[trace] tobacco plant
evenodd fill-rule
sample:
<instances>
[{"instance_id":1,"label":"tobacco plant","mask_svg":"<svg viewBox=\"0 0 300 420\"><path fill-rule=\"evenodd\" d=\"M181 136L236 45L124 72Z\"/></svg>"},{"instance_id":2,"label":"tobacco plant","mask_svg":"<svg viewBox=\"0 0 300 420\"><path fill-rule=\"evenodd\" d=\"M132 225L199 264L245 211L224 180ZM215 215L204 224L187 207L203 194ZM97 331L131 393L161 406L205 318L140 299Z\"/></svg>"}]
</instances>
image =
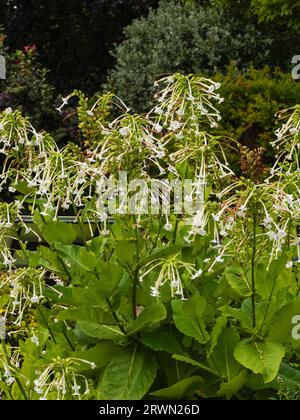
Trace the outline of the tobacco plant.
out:
<instances>
[{"instance_id":1,"label":"tobacco plant","mask_svg":"<svg viewBox=\"0 0 300 420\"><path fill-rule=\"evenodd\" d=\"M268 398L289 399L299 387L300 310L299 287L300 240L299 236L300 194L299 165L300 107L296 106L281 113L282 125L275 133L272 145L277 153L275 165L256 180L236 176L226 158L239 149L233 140L207 133L207 127L216 129L221 118L217 105L223 101L218 92L219 84L199 76L174 74L158 82L155 107L146 115L133 114L121 99L111 94L100 96L94 104L78 90L64 100L58 112L73 98L77 97L81 147L71 143L61 149L49 134L37 131L19 112L8 109L0 115L0 148L2 163L0 186L7 198L0 206L0 376L1 399L209 399L253 399ZM64 215L73 216L73 223L65 223ZM28 223L25 216L32 215L34 222ZM35 238L36 246L32 247L29 237Z\"/></svg>"}]
</instances>

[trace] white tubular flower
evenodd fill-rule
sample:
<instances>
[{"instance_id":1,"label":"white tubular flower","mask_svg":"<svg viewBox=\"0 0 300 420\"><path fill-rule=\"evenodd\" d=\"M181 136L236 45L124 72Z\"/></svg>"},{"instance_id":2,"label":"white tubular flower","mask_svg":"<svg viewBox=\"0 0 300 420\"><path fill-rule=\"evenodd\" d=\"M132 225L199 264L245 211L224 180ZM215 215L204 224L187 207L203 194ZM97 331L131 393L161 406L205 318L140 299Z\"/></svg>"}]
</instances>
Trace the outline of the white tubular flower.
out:
<instances>
[{"instance_id":1,"label":"white tubular flower","mask_svg":"<svg viewBox=\"0 0 300 420\"><path fill-rule=\"evenodd\" d=\"M130 128L131 127L121 127L119 131L121 135L125 137L129 135L131 131Z\"/></svg>"},{"instance_id":2,"label":"white tubular flower","mask_svg":"<svg viewBox=\"0 0 300 420\"><path fill-rule=\"evenodd\" d=\"M43 298L42 291L45 283L44 279L45 275L45 270L37 270L30 268L24 268L16 270L12 270L4 276L0 277L0 290L9 290L10 299L6 306L6 312L15 318L13 322L16 325L21 325L23 317L27 309L36 304Z\"/></svg>"},{"instance_id":3,"label":"white tubular flower","mask_svg":"<svg viewBox=\"0 0 300 420\"><path fill-rule=\"evenodd\" d=\"M68 396L68 399L73 396L80 400L85 395L89 395L89 388L87 379L83 376L77 373L76 370L80 362L92 367L93 363L83 359L71 358L63 359L59 357L55 359L43 369L38 369L36 372L36 378L34 381L34 389L37 394L42 396L38 399L46 400L49 393L54 394L57 400L65 400Z\"/></svg>"},{"instance_id":4,"label":"white tubular flower","mask_svg":"<svg viewBox=\"0 0 300 420\"><path fill-rule=\"evenodd\" d=\"M185 300L184 286L181 271L187 273L192 281L202 275L202 270L196 270L194 264L184 262L178 258L178 254L170 257L166 259L159 259L152 261L144 266L142 269L142 274L140 277L140 282L143 282L144 278L153 272L159 271L156 281L154 286L151 286L150 292L151 296L156 297L156 298L160 297L160 290L164 285L169 284L170 289L172 298L176 296L180 297L183 300Z\"/></svg>"}]
</instances>

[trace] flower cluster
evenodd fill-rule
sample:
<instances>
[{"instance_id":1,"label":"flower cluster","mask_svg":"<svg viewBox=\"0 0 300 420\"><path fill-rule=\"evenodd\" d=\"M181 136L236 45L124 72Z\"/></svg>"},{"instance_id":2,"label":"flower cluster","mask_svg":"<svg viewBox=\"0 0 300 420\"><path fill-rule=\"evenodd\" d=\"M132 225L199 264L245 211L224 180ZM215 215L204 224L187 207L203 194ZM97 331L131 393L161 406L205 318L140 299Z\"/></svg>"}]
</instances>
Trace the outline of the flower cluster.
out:
<instances>
[{"instance_id":1,"label":"flower cluster","mask_svg":"<svg viewBox=\"0 0 300 420\"><path fill-rule=\"evenodd\" d=\"M34 379L34 390L39 396L40 401L50 399L61 400L65 399L67 394L72 398L80 400L90 392L88 382L85 376L79 374L77 371L80 364L84 364L88 367L94 369L96 368L95 364L85 360L74 358L64 358L58 357L46 366L36 371L36 379Z\"/></svg>"},{"instance_id":2,"label":"flower cluster","mask_svg":"<svg viewBox=\"0 0 300 420\"><path fill-rule=\"evenodd\" d=\"M45 270L38 270L30 268L21 268L16 270L12 270L5 274L0 275L0 290L2 295L8 295L9 299L5 309L5 313L2 318L2 323L9 317L7 316L13 317L13 325L20 326L26 310L40 303L43 298L43 289L45 282Z\"/></svg>"},{"instance_id":3,"label":"flower cluster","mask_svg":"<svg viewBox=\"0 0 300 420\"><path fill-rule=\"evenodd\" d=\"M144 278L151 273L159 270L159 273L155 282L155 285L151 287L151 296L156 297L160 297L160 290L165 284L169 284L172 298L175 296L179 297L183 300L187 300L184 294L183 273L187 274L191 280L193 280L201 276L203 270L197 270L194 264L187 263L179 259L179 255L175 254L167 258L156 259L145 265L142 269L142 273L140 276L140 282L143 282Z\"/></svg>"},{"instance_id":4,"label":"flower cluster","mask_svg":"<svg viewBox=\"0 0 300 420\"><path fill-rule=\"evenodd\" d=\"M10 245L13 239L15 239L16 234L15 229L15 220L17 213L17 211L14 204L0 203L0 264L6 268L10 269L13 265L15 261L10 248Z\"/></svg>"}]
</instances>

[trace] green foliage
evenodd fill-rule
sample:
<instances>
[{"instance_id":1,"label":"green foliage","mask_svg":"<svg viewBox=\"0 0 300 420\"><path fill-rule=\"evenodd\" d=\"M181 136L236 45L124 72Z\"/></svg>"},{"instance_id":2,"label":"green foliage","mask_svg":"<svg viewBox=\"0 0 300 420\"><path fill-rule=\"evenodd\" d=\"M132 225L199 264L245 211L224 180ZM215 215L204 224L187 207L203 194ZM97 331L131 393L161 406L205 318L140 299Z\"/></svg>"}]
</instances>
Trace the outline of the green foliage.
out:
<instances>
[{"instance_id":1,"label":"green foliage","mask_svg":"<svg viewBox=\"0 0 300 420\"><path fill-rule=\"evenodd\" d=\"M45 129L52 130L59 119L55 106L55 102L56 96L54 87L50 83L48 79L48 71L39 63L35 45L28 45L21 51L19 50L13 53L9 52L5 48L4 53L7 63L7 76L6 80L0 80L0 109L3 110L9 107L20 110L25 115L29 116L38 129ZM1 39L0 41L0 52L1 50Z\"/></svg>"},{"instance_id":2,"label":"green foliage","mask_svg":"<svg viewBox=\"0 0 300 420\"><path fill-rule=\"evenodd\" d=\"M98 385L98 390L97 395L100 400L137 400L142 399L144 395L146 395L155 379L157 366L155 358L151 353L135 346L132 347L132 348L112 358L112 359L105 369Z\"/></svg>"},{"instance_id":3,"label":"green foliage","mask_svg":"<svg viewBox=\"0 0 300 420\"><path fill-rule=\"evenodd\" d=\"M222 104L218 83L200 76L175 74L162 80L155 109L147 115L133 115L126 108L112 123L110 117L111 104L120 106L120 100L108 94L89 107L89 99L77 91L72 96L79 96L78 116L85 143L82 148L71 145L60 148L49 134L37 132L27 119L18 112L5 111L0 114L1 150L5 160L0 179L11 194L11 203L0 203L0 399L36 400L41 399L58 400L228 399L297 399L299 395L300 341L298 336L300 313L299 175L300 105L281 113L282 124L273 143L278 160L258 182L234 175L226 156L233 146L217 134L220 115L217 107ZM112 213L111 206L115 197L124 205L124 189L114 184L125 167L130 182L137 177L166 184L173 180L183 183L190 176L200 201L189 195L187 201L199 205L191 214L187 208L177 215L172 204L164 202L160 212L131 212L130 201L141 193L135 189L126 190L128 203ZM76 215L75 224L67 224L58 219L60 214L71 209ZM24 221L23 208L34 215L32 225ZM36 236L36 249L27 243L29 233ZM16 253L9 240L13 238L20 246ZM103 192L101 183L111 181ZM83 241L78 245L78 228ZM16 259L22 256L22 267Z\"/></svg>"},{"instance_id":4,"label":"green foliage","mask_svg":"<svg viewBox=\"0 0 300 420\"><path fill-rule=\"evenodd\" d=\"M273 70L268 67L259 70L251 67L245 72L239 71L235 65L231 64L228 69L228 72L223 77L220 73L217 78L222 84L221 92L226 99L221 106L222 114L222 118L220 134L229 136L238 140L244 145L250 148L259 147L264 147L267 151L269 159L273 157L273 152L270 144L274 138L274 130L276 119L275 114L280 110L289 108L300 101L300 85L294 81L290 73L284 73L277 69Z\"/></svg>"},{"instance_id":5,"label":"green foliage","mask_svg":"<svg viewBox=\"0 0 300 420\"><path fill-rule=\"evenodd\" d=\"M178 1L161 1L159 9L150 11L148 17L137 20L125 29L126 40L116 48L114 55L116 59L116 68L110 73L109 86L121 97L125 97L128 105L136 110L146 110L153 93L153 81L165 73L172 73L178 71L188 73L197 73L212 75L218 70L224 70L231 60L236 60L243 69L252 62L258 66L265 64L269 59L270 38L264 35L251 22L241 25L233 18L226 17L215 8L206 8L202 6L184 6Z\"/></svg>"},{"instance_id":6,"label":"green foliage","mask_svg":"<svg viewBox=\"0 0 300 420\"><path fill-rule=\"evenodd\" d=\"M270 21L274 23L281 24L285 24L289 27L298 30L300 27L300 4L299 0L252 0L251 4L254 10L262 21Z\"/></svg>"},{"instance_id":7,"label":"green foliage","mask_svg":"<svg viewBox=\"0 0 300 420\"><path fill-rule=\"evenodd\" d=\"M215 3L221 5L226 10L230 10L231 13L237 13L248 17L251 16L257 16L261 22L271 22L279 26L283 27L285 26L293 30L299 30L300 2L297 0L250 0L252 1L244 0L215 0Z\"/></svg>"}]
</instances>

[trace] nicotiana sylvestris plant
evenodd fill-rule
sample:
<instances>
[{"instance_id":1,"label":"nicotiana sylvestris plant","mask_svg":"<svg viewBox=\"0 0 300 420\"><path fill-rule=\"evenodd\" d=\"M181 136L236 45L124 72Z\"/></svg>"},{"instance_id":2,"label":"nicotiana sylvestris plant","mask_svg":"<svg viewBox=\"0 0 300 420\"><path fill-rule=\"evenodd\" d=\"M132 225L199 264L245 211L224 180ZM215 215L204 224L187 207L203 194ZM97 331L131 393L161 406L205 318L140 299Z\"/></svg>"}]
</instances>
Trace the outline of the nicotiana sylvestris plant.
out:
<instances>
[{"instance_id":1,"label":"nicotiana sylvestris plant","mask_svg":"<svg viewBox=\"0 0 300 420\"><path fill-rule=\"evenodd\" d=\"M235 141L212 135L221 118L217 105L223 101L217 91L220 86L213 81L199 76L174 74L159 81L153 108L145 115L132 114L121 99L109 93L91 101L78 91L65 98L58 112L67 104L78 98L77 110L81 144L72 143L60 148L48 133L36 131L29 121L18 112L8 109L0 114L1 190L4 199L0 206L0 391L2 399L138 399L235 398L239 399L272 398L298 394L300 341L297 334L300 315L299 282L300 243L299 234L300 197L299 162L300 111L299 106L281 113L282 125L276 132L273 144L276 154L274 166L258 182L235 175L229 164L229 158L236 150ZM72 223L66 223L62 216L73 216ZM28 214L32 215L33 223L26 222Z\"/></svg>"}]
</instances>

